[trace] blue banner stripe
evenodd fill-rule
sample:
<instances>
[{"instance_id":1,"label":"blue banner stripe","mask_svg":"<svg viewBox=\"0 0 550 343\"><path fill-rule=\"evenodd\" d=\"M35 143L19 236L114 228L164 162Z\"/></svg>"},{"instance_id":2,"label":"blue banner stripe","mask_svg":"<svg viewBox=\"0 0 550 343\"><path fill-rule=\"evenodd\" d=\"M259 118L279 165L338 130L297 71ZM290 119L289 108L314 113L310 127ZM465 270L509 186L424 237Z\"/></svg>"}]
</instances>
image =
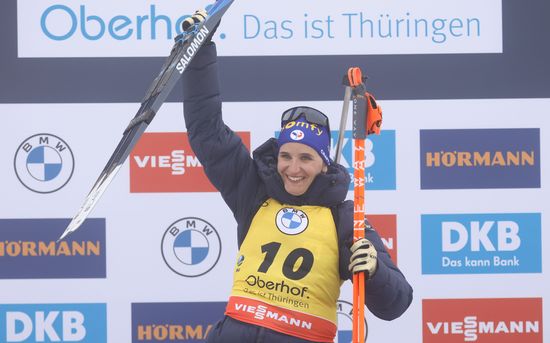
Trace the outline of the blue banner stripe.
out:
<instances>
[{"instance_id":1,"label":"blue banner stripe","mask_svg":"<svg viewBox=\"0 0 550 343\"><path fill-rule=\"evenodd\" d=\"M341 100L343 96L342 76L349 66L356 65L364 68L372 81L372 91L380 99L415 99L550 98L550 85L547 77L550 73L550 46L539 42L545 42L550 31L550 22L545 15L550 12L550 2L543 0L532 0L527 7L523 2L503 1L503 54L384 55L354 56L308 56L220 57L223 101L296 101ZM0 80L0 103L39 103L140 102L149 84L159 71L165 58L33 58L17 59L17 29L16 0L3 0L0 15L0 63L2 76ZM182 92L180 84L167 100L176 103L182 100ZM262 71L261 80L270 80L258 86L258 74L246 71ZM288 82L295 79L306 80L306 84L323 86L304 87L304 82Z\"/></svg>"}]
</instances>

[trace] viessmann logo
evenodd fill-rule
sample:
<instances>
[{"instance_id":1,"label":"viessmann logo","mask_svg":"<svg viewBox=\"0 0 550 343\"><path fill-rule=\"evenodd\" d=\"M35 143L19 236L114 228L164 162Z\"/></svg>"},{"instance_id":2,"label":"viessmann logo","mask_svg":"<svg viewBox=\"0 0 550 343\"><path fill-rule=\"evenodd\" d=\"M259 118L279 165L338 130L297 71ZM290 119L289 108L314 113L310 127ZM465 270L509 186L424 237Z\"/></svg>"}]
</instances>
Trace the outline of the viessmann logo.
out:
<instances>
[{"instance_id":1,"label":"viessmann logo","mask_svg":"<svg viewBox=\"0 0 550 343\"><path fill-rule=\"evenodd\" d=\"M422 300L423 324L423 343L450 343L467 342L490 343L542 343L542 298L509 298L507 299L426 299Z\"/></svg>"},{"instance_id":2,"label":"viessmann logo","mask_svg":"<svg viewBox=\"0 0 550 343\"><path fill-rule=\"evenodd\" d=\"M217 192L214 187L207 178L201 165L189 144L187 133L175 132L171 133L144 133L130 155L130 189L131 193L144 192ZM238 133L246 147L250 149L250 132L245 132Z\"/></svg>"},{"instance_id":3,"label":"viessmann logo","mask_svg":"<svg viewBox=\"0 0 550 343\"><path fill-rule=\"evenodd\" d=\"M498 188L540 188L540 129L465 129L463 130L420 130L421 189Z\"/></svg>"}]
</instances>

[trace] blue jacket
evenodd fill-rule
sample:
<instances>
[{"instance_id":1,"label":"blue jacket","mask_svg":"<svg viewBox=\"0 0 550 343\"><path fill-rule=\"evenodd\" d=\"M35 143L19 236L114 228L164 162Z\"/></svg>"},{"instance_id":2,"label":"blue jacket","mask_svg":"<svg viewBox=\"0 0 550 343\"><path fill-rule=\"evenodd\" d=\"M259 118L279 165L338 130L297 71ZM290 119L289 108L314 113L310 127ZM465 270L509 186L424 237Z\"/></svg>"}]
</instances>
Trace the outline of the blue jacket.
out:
<instances>
[{"instance_id":1,"label":"blue jacket","mask_svg":"<svg viewBox=\"0 0 550 343\"><path fill-rule=\"evenodd\" d=\"M339 271L342 280L351 279L351 274L348 270L350 255L350 247L353 241L353 202L345 201L350 181L348 172L343 166L334 163L329 166L327 173L318 175L304 195L294 196L286 192L281 178L276 169L278 150L276 140L271 138L253 152L253 158L238 136L224 124L222 118L215 43L210 43L202 47L183 76L184 115L191 147L202 164L207 176L220 193L232 212L237 222L238 245L241 245L246 235L252 219L264 201L270 198L289 205L310 205L330 207L336 224L339 241ZM366 299L368 309L379 318L387 320L395 319L405 312L412 300L412 289L402 274L392 261L376 231L372 229L366 231L366 238L372 242L378 253L378 265L376 273L366 284Z\"/></svg>"}]
</instances>

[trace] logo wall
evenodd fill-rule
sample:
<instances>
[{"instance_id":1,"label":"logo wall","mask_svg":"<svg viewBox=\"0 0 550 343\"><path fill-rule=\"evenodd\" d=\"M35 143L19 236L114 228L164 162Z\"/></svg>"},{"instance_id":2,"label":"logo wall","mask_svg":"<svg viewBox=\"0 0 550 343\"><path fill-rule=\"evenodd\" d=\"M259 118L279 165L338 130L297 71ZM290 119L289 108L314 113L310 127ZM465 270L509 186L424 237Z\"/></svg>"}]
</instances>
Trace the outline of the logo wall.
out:
<instances>
[{"instance_id":1,"label":"logo wall","mask_svg":"<svg viewBox=\"0 0 550 343\"><path fill-rule=\"evenodd\" d=\"M449 343L468 342L491 343L543 343L542 332L543 328L542 315L542 298L510 298L506 299L422 299L423 325L423 343Z\"/></svg>"},{"instance_id":2,"label":"logo wall","mask_svg":"<svg viewBox=\"0 0 550 343\"><path fill-rule=\"evenodd\" d=\"M192 302L188 303L132 303L132 343L146 342L148 343L171 342L204 342L212 330L216 322L222 319L225 312L226 302Z\"/></svg>"},{"instance_id":3,"label":"logo wall","mask_svg":"<svg viewBox=\"0 0 550 343\"><path fill-rule=\"evenodd\" d=\"M352 342L353 315L353 304L347 301L341 300L337 300L337 310L338 330L336 338L335 343L345 343ZM366 342L368 337L368 325L366 317L364 321L365 325L365 337L364 341ZM368 310L365 305L365 313L368 313Z\"/></svg>"},{"instance_id":4,"label":"logo wall","mask_svg":"<svg viewBox=\"0 0 550 343\"><path fill-rule=\"evenodd\" d=\"M130 154L130 192L134 193L143 192L218 192L207 178L201 165L190 146L187 133L176 132L164 133L144 133ZM239 132L238 134L247 148L250 149L250 132Z\"/></svg>"},{"instance_id":5,"label":"logo wall","mask_svg":"<svg viewBox=\"0 0 550 343\"><path fill-rule=\"evenodd\" d=\"M422 215L421 219L422 229L422 274L460 274L499 273L542 273L541 228L541 213L507 213L505 214L470 214Z\"/></svg>"},{"instance_id":6,"label":"logo wall","mask_svg":"<svg viewBox=\"0 0 550 343\"><path fill-rule=\"evenodd\" d=\"M60 138L51 134L44 133L34 135L24 140L17 149L14 159L14 165L16 176L23 185L30 190L39 193L51 193L60 189L65 186L72 176L74 169L74 156L68 144Z\"/></svg>"},{"instance_id":7,"label":"logo wall","mask_svg":"<svg viewBox=\"0 0 550 343\"><path fill-rule=\"evenodd\" d=\"M69 342L92 343L107 343L107 335L106 304L1 304L0 309L0 343L25 342Z\"/></svg>"},{"instance_id":8,"label":"logo wall","mask_svg":"<svg viewBox=\"0 0 550 343\"><path fill-rule=\"evenodd\" d=\"M367 218L369 222L377 232L380 236L383 242L386 249L390 255L393 262L397 265L397 238L396 215L392 214L386 215L378 215L368 214Z\"/></svg>"},{"instance_id":9,"label":"logo wall","mask_svg":"<svg viewBox=\"0 0 550 343\"><path fill-rule=\"evenodd\" d=\"M216 229L210 224L203 219L191 217L187 217L174 222L165 232L162 241L161 250L165 262L171 270L180 275L190 277L195 277L208 273L217 263L221 254L221 239Z\"/></svg>"},{"instance_id":10,"label":"logo wall","mask_svg":"<svg viewBox=\"0 0 550 343\"><path fill-rule=\"evenodd\" d=\"M421 189L430 189L527 188L540 188L540 129L473 129L451 130L420 130Z\"/></svg>"},{"instance_id":11,"label":"logo wall","mask_svg":"<svg viewBox=\"0 0 550 343\"><path fill-rule=\"evenodd\" d=\"M56 241L69 223L71 219L0 219L0 272L0 279L59 278L106 278L106 270L105 219L95 218L89 218L83 224L80 230L64 240Z\"/></svg>"},{"instance_id":12,"label":"logo wall","mask_svg":"<svg viewBox=\"0 0 550 343\"><path fill-rule=\"evenodd\" d=\"M380 135L370 135L365 141L365 187L369 190L396 190L396 136L394 130L382 130ZM353 190L353 156L352 152L353 140L351 131L345 131L342 152L343 156L340 162L347 169L351 176L350 191ZM332 141L332 150L336 151L338 131L331 131Z\"/></svg>"}]
</instances>

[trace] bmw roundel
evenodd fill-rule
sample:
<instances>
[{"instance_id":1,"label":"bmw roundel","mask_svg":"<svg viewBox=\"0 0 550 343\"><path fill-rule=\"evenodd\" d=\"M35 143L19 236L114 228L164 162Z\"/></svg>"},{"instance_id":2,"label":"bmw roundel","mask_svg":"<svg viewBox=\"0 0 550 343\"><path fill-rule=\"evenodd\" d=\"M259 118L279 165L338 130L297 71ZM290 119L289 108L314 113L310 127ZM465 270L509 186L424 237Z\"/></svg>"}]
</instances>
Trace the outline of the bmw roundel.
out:
<instances>
[{"instance_id":1,"label":"bmw roundel","mask_svg":"<svg viewBox=\"0 0 550 343\"><path fill-rule=\"evenodd\" d=\"M14 160L14 165L16 176L25 187L32 191L39 193L51 193L60 189L65 186L72 176L74 169L74 156L68 144L60 138L51 134L42 133L31 136L21 143L16 152Z\"/></svg>"},{"instance_id":2,"label":"bmw roundel","mask_svg":"<svg viewBox=\"0 0 550 343\"><path fill-rule=\"evenodd\" d=\"M171 270L180 275L190 277L195 277L208 273L217 263L221 254L221 240L218 233L214 227L203 219L192 217L189 217L180 219L172 224L165 232L162 241L162 254L165 262Z\"/></svg>"},{"instance_id":3,"label":"bmw roundel","mask_svg":"<svg viewBox=\"0 0 550 343\"><path fill-rule=\"evenodd\" d=\"M276 218L276 225L279 230L284 233L290 235L296 235L301 233L307 229L309 222L307 215L303 211L288 207L285 207L278 211Z\"/></svg>"}]
</instances>

